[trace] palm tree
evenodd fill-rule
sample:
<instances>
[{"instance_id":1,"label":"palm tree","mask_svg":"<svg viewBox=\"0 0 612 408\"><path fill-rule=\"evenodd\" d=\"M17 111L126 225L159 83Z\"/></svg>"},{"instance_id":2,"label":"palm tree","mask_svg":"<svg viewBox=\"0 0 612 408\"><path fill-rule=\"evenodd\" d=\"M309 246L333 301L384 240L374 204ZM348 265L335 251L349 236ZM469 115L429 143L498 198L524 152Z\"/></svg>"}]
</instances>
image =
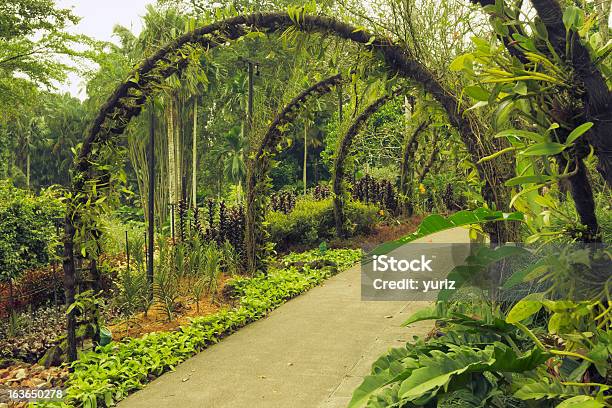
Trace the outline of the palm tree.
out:
<instances>
[{"instance_id":1,"label":"palm tree","mask_svg":"<svg viewBox=\"0 0 612 408\"><path fill-rule=\"evenodd\" d=\"M230 132L226 134L221 143L215 146L213 153L215 160L223 170L222 174L223 178L229 181L238 187L238 201L241 201L241 197L242 185L246 175L245 153L247 150L248 143L243 131L238 127L233 127Z\"/></svg>"}]
</instances>

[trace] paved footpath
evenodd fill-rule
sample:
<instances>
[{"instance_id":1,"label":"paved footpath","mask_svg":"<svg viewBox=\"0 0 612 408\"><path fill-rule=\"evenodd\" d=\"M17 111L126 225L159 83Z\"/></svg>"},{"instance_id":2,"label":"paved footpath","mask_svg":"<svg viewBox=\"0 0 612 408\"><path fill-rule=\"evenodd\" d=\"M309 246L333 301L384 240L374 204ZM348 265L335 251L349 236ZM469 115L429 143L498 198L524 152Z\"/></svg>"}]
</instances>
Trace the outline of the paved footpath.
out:
<instances>
[{"instance_id":1,"label":"paved footpath","mask_svg":"<svg viewBox=\"0 0 612 408\"><path fill-rule=\"evenodd\" d=\"M346 407L353 391L368 373L372 364L380 354L392 347L400 347L415 335L424 336L431 328L431 322L422 322L406 328L399 326L407 317L428 304L423 302L363 302L360 298L360 267L356 266L325 281L323 285L315 288L272 311L268 317L253 323L181 364L175 371L163 375L119 404L119 408L316 408L333 408ZM467 242L467 230L455 229L427 237L423 242Z\"/></svg>"}]
</instances>

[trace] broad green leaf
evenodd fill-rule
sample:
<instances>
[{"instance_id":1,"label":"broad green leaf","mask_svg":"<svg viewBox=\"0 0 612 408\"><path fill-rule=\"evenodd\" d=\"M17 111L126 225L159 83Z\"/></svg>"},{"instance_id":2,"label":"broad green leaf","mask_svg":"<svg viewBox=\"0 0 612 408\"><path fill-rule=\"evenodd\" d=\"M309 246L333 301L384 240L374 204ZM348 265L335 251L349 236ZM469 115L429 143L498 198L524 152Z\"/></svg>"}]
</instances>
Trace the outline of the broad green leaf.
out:
<instances>
[{"instance_id":1,"label":"broad green leaf","mask_svg":"<svg viewBox=\"0 0 612 408\"><path fill-rule=\"evenodd\" d=\"M385 243L375 248L368 256L385 254L407 243L432 234L453 228L476 224L483 224L487 222L510 221L524 221L524 216L521 212L507 213L500 211L495 211L482 207L474 210L463 210L451 215L446 218L437 214L432 214L424 219L416 231L397 240Z\"/></svg>"},{"instance_id":2,"label":"broad green leaf","mask_svg":"<svg viewBox=\"0 0 612 408\"><path fill-rule=\"evenodd\" d=\"M573 28L578 28L579 24L580 16L580 10L577 6L569 5L564 11L562 19L564 25L567 31Z\"/></svg>"},{"instance_id":3,"label":"broad green leaf","mask_svg":"<svg viewBox=\"0 0 612 408\"><path fill-rule=\"evenodd\" d=\"M517 82L517 83L513 89L513 92L519 95L523 95L521 96L527 95L528 91L528 90L527 86L525 82L521 81L522 82Z\"/></svg>"},{"instance_id":4,"label":"broad green leaf","mask_svg":"<svg viewBox=\"0 0 612 408\"><path fill-rule=\"evenodd\" d=\"M498 342L494 346L494 352L493 356L495 361L491 366L491 370L505 372L514 372L519 373L529 371L534 369L542 364L553 355L536 347L521 355L517 354L517 352L507 345Z\"/></svg>"},{"instance_id":5,"label":"broad green leaf","mask_svg":"<svg viewBox=\"0 0 612 408\"><path fill-rule=\"evenodd\" d=\"M488 105L488 101L480 101L478 102L466 110L466 112L469 111L477 109Z\"/></svg>"},{"instance_id":6,"label":"broad green leaf","mask_svg":"<svg viewBox=\"0 0 612 408\"><path fill-rule=\"evenodd\" d=\"M495 136L496 138L503 137L514 137L518 138L531 140L538 143L545 140L544 136L534 132L522 130L514 129L509 129L499 132Z\"/></svg>"},{"instance_id":7,"label":"broad green leaf","mask_svg":"<svg viewBox=\"0 0 612 408\"><path fill-rule=\"evenodd\" d=\"M462 70L464 66L464 62L466 58L466 56L464 55L460 55L454 59L449 66L450 71L460 71Z\"/></svg>"},{"instance_id":8,"label":"broad green leaf","mask_svg":"<svg viewBox=\"0 0 612 408\"><path fill-rule=\"evenodd\" d=\"M506 318L506 322L511 324L523 321L524 320L536 313L542 308L542 304L541 300L542 296L540 293L535 293L529 295L514 305L512 309L508 313Z\"/></svg>"},{"instance_id":9,"label":"broad green leaf","mask_svg":"<svg viewBox=\"0 0 612 408\"><path fill-rule=\"evenodd\" d=\"M453 352L445 353L438 350L431 351L431 356L422 355L419 360L422 367L414 370L408 378L402 382L398 393L401 398L405 398L409 400L414 400L429 395L435 395L440 388L447 387L452 378L466 372L483 371L492 365L495 361L492 357L492 349L476 351L470 348L464 347L451 346Z\"/></svg>"},{"instance_id":10,"label":"broad green leaf","mask_svg":"<svg viewBox=\"0 0 612 408\"><path fill-rule=\"evenodd\" d=\"M501 128L505 127L508 122L510 115L515 108L515 105L513 101L505 101L500 104L494 115L495 123L496 128Z\"/></svg>"},{"instance_id":11,"label":"broad green leaf","mask_svg":"<svg viewBox=\"0 0 612 408\"><path fill-rule=\"evenodd\" d=\"M560 403L556 408L601 408L606 406L604 404L596 400L592 397L587 395L579 395L568 399Z\"/></svg>"},{"instance_id":12,"label":"broad green leaf","mask_svg":"<svg viewBox=\"0 0 612 408\"><path fill-rule=\"evenodd\" d=\"M434 306L429 308L421 309L410 316L406 321L402 323L402 326L406 326L420 321L429 320L435 320L441 317Z\"/></svg>"},{"instance_id":13,"label":"broad green leaf","mask_svg":"<svg viewBox=\"0 0 612 408\"><path fill-rule=\"evenodd\" d=\"M572 131L568 136L566 141L566 145L570 145L577 139L585 133L593 126L593 122L588 122L579 126Z\"/></svg>"},{"instance_id":14,"label":"broad green leaf","mask_svg":"<svg viewBox=\"0 0 612 408\"><path fill-rule=\"evenodd\" d=\"M559 333L564 321L568 321L567 320L570 316L566 313L555 313L549 318L548 323L548 332L551 334L557 334Z\"/></svg>"},{"instance_id":15,"label":"broad green leaf","mask_svg":"<svg viewBox=\"0 0 612 408\"><path fill-rule=\"evenodd\" d=\"M371 396L382 388L391 383L394 382L394 378L390 378L384 375L367 375L362 382L354 391L351 400L348 405L348 408L359 408L365 406Z\"/></svg>"},{"instance_id":16,"label":"broad green leaf","mask_svg":"<svg viewBox=\"0 0 612 408\"><path fill-rule=\"evenodd\" d=\"M575 395L573 391L570 387L565 387L556 381L549 383L547 378L541 378L537 380L532 380L524 385L517 391L515 392L514 396L522 400L534 400L558 398L564 398L571 397Z\"/></svg>"},{"instance_id":17,"label":"broad green leaf","mask_svg":"<svg viewBox=\"0 0 612 408\"><path fill-rule=\"evenodd\" d=\"M544 142L529 146L528 148L521 152L522 155L529 156L542 156L553 155L561 153L566 147L565 145L559 143L553 142Z\"/></svg>"},{"instance_id":18,"label":"broad green leaf","mask_svg":"<svg viewBox=\"0 0 612 408\"><path fill-rule=\"evenodd\" d=\"M373 365L373 373L365 377L362 383L354 391L350 402L347 408L357 408L365 406L371 396L375 394L383 388L390 384L399 382L409 377L413 370L418 367L417 361L413 359L402 359L401 363L398 359L392 357L394 352L400 352L400 355L395 357L401 357L402 353L400 349L394 349L389 353L379 358ZM389 355L392 358L388 361Z\"/></svg>"},{"instance_id":19,"label":"broad green leaf","mask_svg":"<svg viewBox=\"0 0 612 408\"><path fill-rule=\"evenodd\" d=\"M530 184L534 183L541 184L549 182L555 179L551 176L537 175L531 175L529 176L521 176L512 178L506 181L504 184L509 187L514 186L526 184Z\"/></svg>"},{"instance_id":20,"label":"broad green leaf","mask_svg":"<svg viewBox=\"0 0 612 408\"><path fill-rule=\"evenodd\" d=\"M464 90L465 93L469 96L479 101L488 101L489 97L489 92L480 86L474 85L470 86L467 86Z\"/></svg>"}]
</instances>

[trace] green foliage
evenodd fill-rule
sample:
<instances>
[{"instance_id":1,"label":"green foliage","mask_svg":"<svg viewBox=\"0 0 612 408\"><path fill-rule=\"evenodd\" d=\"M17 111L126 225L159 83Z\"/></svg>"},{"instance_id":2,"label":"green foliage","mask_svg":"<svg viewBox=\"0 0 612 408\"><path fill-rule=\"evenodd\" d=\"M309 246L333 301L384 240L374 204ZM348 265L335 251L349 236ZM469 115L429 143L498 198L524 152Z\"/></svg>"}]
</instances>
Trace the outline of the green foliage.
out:
<instances>
[{"instance_id":1,"label":"green foliage","mask_svg":"<svg viewBox=\"0 0 612 408\"><path fill-rule=\"evenodd\" d=\"M144 291L147 285L146 276L142 271L135 268L129 269L125 268L118 274L118 286L119 292L113 300L120 311L128 316L130 316L142 308L143 300L146 295Z\"/></svg>"},{"instance_id":2,"label":"green foliage","mask_svg":"<svg viewBox=\"0 0 612 408\"><path fill-rule=\"evenodd\" d=\"M415 344L407 343L405 348L391 350L382 356L373 364L371 373L355 391L349 407L386 407L394 404L405 407L428 406L441 406L450 400L456 400L466 406L506 407L509 397L521 406L519 401L536 400L541 407L568 406L577 401L589 401L590 406L605 406L603 393L610 387L593 381L582 382L583 376L592 364L603 379L610 368L609 358L610 332L598 329L597 325L608 324L609 310L597 316L603 305L591 305L587 302L577 304L570 302L537 301L527 298L513 308L504 322L500 316L491 316L480 319L453 312L445 312L439 308L420 311L408 319L405 324L411 324L420 320L439 319L445 323L441 333L428 341L418 340ZM564 341L564 350L546 347L529 329L516 321L527 319L543 305L553 313L575 312L564 316L566 330L555 331ZM553 366L559 367L555 373L548 369Z\"/></svg>"},{"instance_id":3,"label":"green foliage","mask_svg":"<svg viewBox=\"0 0 612 408\"><path fill-rule=\"evenodd\" d=\"M0 181L0 281L17 278L25 269L46 265L49 261L59 239L56 235L55 220L63 216L63 206L52 190L44 191L38 196L33 195L24 190L13 187L10 182Z\"/></svg>"},{"instance_id":4,"label":"green foliage","mask_svg":"<svg viewBox=\"0 0 612 408\"><path fill-rule=\"evenodd\" d=\"M126 396L130 392L141 388L152 379L175 367L183 361L249 323L265 316L272 310L291 298L317 285L330 276L330 269L318 269L306 267L300 270L294 267L273 270L266 276L261 275L253 278L237 277L230 283L236 287L240 302L238 306L232 309L224 309L213 315L195 318L190 324L182 327L177 331L152 333L137 339L131 339L97 348L95 352L85 352L73 365L74 370L71 374L67 384L66 396L63 402L37 403L37 407L109 407ZM354 264L359 258L359 251L338 251L327 251L326 256L339 259L342 265L351 259ZM307 258L313 257L312 252L303 256ZM300 254L292 257L299 258Z\"/></svg>"},{"instance_id":5,"label":"green foliage","mask_svg":"<svg viewBox=\"0 0 612 408\"><path fill-rule=\"evenodd\" d=\"M314 249L309 251L297 253L291 253L283 257L282 262L286 267L296 263L307 263L315 261L326 261L333 262L339 270L344 270L354 265L361 258L362 252L358 249L353 250L349 249L329 249L322 252L320 249Z\"/></svg>"},{"instance_id":6,"label":"green foliage","mask_svg":"<svg viewBox=\"0 0 612 408\"><path fill-rule=\"evenodd\" d=\"M333 206L333 201L329 199L318 201L307 199L300 199L296 204L294 209L288 214L273 211L269 212L266 218L267 227L270 234L270 239L277 244L279 249L284 250L295 244L302 244L316 247L321 241L335 238ZM346 204L347 231L352 235L365 234L371 231L378 218L378 207L355 201L351 201Z\"/></svg>"},{"instance_id":7,"label":"green foliage","mask_svg":"<svg viewBox=\"0 0 612 408\"><path fill-rule=\"evenodd\" d=\"M154 296L160 309L166 316L169 322L173 319L175 308L175 304L180 294L180 276L181 272L180 263L177 259L180 255L177 256L177 252L172 244L162 240L160 243L159 257L154 277L153 288Z\"/></svg>"},{"instance_id":8,"label":"green foliage","mask_svg":"<svg viewBox=\"0 0 612 408\"><path fill-rule=\"evenodd\" d=\"M446 217L446 218L438 214L433 214L425 218L414 233L405 236L395 241L385 243L374 249L373 254L384 254L407 243L426 236L432 234L454 228L459 227L473 225L481 225L488 222L515 221L523 221L523 215L519 212L509 213L505 213L501 211L494 211L484 207L473 210L463 210Z\"/></svg>"},{"instance_id":9,"label":"green foliage","mask_svg":"<svg viewBox=\"0 0 612 408\"><path fill-rule=\"evenodd\" d=\"M4 96L0 102L0 107L3 113L0 124L17 119L23 119L25 107L30 108L39 93L37 85L44 85L51 89L55 87L54 82L64 80L68 71L74 70L65 61L60 62L59 56L81 58L86 57L88 51L82 52L83 44L92 44L91 40L83 36L68 34L66 29L80 20L70 10L57 8L53 0L16 0L0 4L0 93ZM81 50L77 52L79 45Z\"/></svg>"},{"instance_id":10,"label":"green foliage","mask_svg":"<svg viewBox=\"0 0 612 408\"><path fill-rule=\"evenodd\" d=\"M126 252L126 231L128 235L128 242L131 258L140 258L144 256L144 239L145 229L143 223L131 221L123 222L114 215L105 215L99 220L98 227L102 231L102 236L100 240L101 252L106 254L115 256Z\"/></svg>"},{"instance_id":11,"label":"green foliage","mask_svg":"<svg viewBox=\"0 0 612 408\"><path fill-rule=\"evenodd\" d=\"M489 15L493 31L489 34L478 34L472 38L473 51L457 57L450 66L451 70L459 71L474 83L463 90L474 104L469 108L490 121L497 138L503 139L502 147L480 161L499 160L503 156L515 162L515 176L505 182L514 192L509 205L525 214L525 220L532 234L528 241L574 238L590 240L599 233L593 212L579 205L570 212L570 217L558 211L558 205L548 192L559 184L566 190L569 184L582 185L595 183L576 164L592 162L595 155L605 162L603 149L598 146L599 131L604 122L592 110L590 101L597 92L608 93L604 81L610 82L610 59L605 57L610 50L608 19L611 4L602 5L601 12L587 4L575 5L563 3L550 3L548 11L558 7L563 13L562 19L546 21L545 13L541 8L531 16L526 16L518 4L490 4L482 8ZM574 200L591 201L590 191L572 194ZM576 85L591 82L591 78L601 78L602 84L597 86ZM564 223L568 228L551 229L551 221ZM589 66L589 74L580 73L580 67ZM561 33L549 32L555 25ZM598 31L595 23L599 18L600 23ZM577 211L581 222L575 219Z\"/></svg>"}]
</instances>

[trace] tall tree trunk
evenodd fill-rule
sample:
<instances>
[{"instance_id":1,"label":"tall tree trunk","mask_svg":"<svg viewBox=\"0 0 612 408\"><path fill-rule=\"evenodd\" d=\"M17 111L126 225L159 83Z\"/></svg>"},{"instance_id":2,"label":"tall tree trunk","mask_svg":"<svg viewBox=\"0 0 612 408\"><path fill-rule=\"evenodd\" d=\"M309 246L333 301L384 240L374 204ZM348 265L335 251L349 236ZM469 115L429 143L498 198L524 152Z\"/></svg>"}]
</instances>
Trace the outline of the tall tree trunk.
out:
<instances>
[{"instance_id":1,"label":"tall tree trunk","mask_svg":"<svg viewBox=\"0 0 612 408\"><path fill-rule=\"evenodd\" d=\"M168 105L166 109L167 119L167 130L168 152L168 179L170 212L170 218L172 221L172 214L174 205L177 203L177 194L176 187L177 189L176 176L176 159L175 155L176 151L175 145L174 114L174 108L173 97L168 97ZM175 226L171 226L172 229Z\"/></svg>"},{"instance_id":2,"label":"tall tree trunk","mask_svg":"<svg viewBox=\"0 0 612 408\"><path fill-rule=\"evenodd\" d=\"M598 6L598 12L599 30L602 37L602 42L605 46L609 39L609 33L610 29L609 26L609 22L612 5L612 0L599 0L594 3Z\"/></svg>"},{"instance_id":3,"label":"tall tree trunk","mask_svg":"<svg viewBox=\"0 0 612 408\"><path fill-rule=\"evenodd\" d=\"M192 147L192 206L195 208L197 205L197 127L198 105L198 100L196 97L194 101L193 114L193 124Z\"/></svg>"},{"instance_id":4,"label":"tall tree trunk","mask_svg":"<svg viewBox=\"0 0 612 408\"><path fill-rule=\"evenodd\" d=\"M306 195L307 191L307 153L308 149L307 144L307 136L308 128L307 121L305 121L304 124L304 142L303 163L303 192L304 196Z\"/></svg>"},{"instance_id":5,"label":"tall tree trunk","mask_svg":"<svg viewBox=\"0 0 612 408\"><path fill-rule=\"evenodd\" d=\"M31 153L30 149L31 135L31 126L29 126L29 128L27 132L26 133L26 147L25 145L26 151L26 185L28 190L30 189L31 177Z\"/></svg>"},{"instance_id":6,"label":"tall tree trunk","mask_svg":"<svg viewBox=\"0 0 612 408\"><path fill-rule=\"evenodd\" d=\"M178 96L175 102L173 111L174 119L174 128L175 132L174 136L175 158L175 163L176 197L176 203L178 203L183 195L183 188L182 155L182 145L181 130L182 126L181 115L181 104Z\"/></svg>"}]
</instances>

